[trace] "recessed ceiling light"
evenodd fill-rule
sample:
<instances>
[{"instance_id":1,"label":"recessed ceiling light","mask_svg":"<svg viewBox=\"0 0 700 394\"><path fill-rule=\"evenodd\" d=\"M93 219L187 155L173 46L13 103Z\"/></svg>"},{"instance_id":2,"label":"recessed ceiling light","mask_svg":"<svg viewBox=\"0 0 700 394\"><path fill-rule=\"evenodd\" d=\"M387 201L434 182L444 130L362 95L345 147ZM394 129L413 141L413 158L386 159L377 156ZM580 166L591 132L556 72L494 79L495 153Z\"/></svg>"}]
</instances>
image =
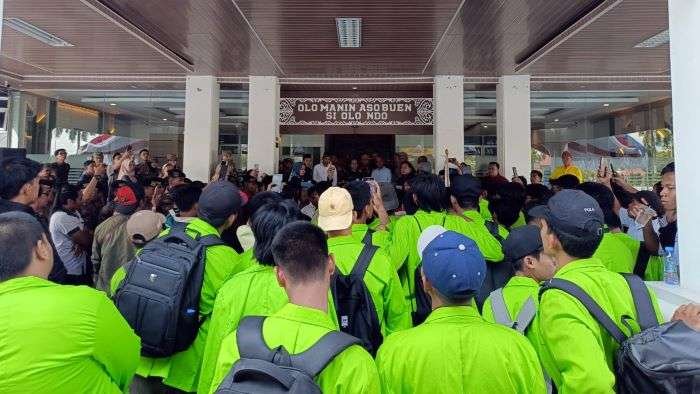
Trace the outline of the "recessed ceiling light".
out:
<instances>
[{"instance_id":1,"label":"recessed ceiling light","mask_svg":"<svg viewBox=\"0 0 700 394\"><path fill-rule=\"evenodd\" d=\"M669 43L670 39L669 30L667 29L639 43L634 46L636 48L653 48Z\"/></svg>"},{"instance_id":2,"label":"recessed ceiling light","mask_svg":"<svg viewBox=\"0 0 700 394\"><path fill-rule=\"evenodd\" d=\"M361 26L362 18L349 18L341 17L336 19L335 17L339 47L344 48L359 48L361 45Z\"/></svg>"},{"instance_id":3,"label":"recessed ceiling light","mask_svg":"<svg viewBox=\"0 0 700 394\"><path fill-rule=\"evenodd\" d=\"M164 121L165 121L169 120L166 118L161 119Z\"/></svg>"},{"instance_id":4,"label":"recessed ceiling light","mask_svg":"<svg viewBox=\"0 0 700 394\"><path fill-rule=\"evenodd\" d=\"M353 86L352 88L353 90L357 90L358 89L357 86Z\"/></svg>"},{"instance_id":5,"label":"recessed ceiling light","mask_svg":"<svg viewBox=\"0 0 700 394\"><path fill-rule=\"evenodd\" d=\"M16 31L38 40L52 47L73 47L74 45L33 25L19 18L7 18L2 22L7 26Z\"/></svg>"},{"instance_id":6,"label":"recessed ceiling light","mask_svg":"<svg viewBox=\"0 0 700 394\"><path fill-rule=\"evenodd\" d=\"M604 107L608 107L611 105L608 103L604 103L603 105Z\"/></svg>"},{"instance_id":7,"label":"recessed ceiling light","mask_svg":"<svg viewBox=\"0 0 700 394\"><path fill-rule=\"evenodd\" d=\"M488 128L488 125L483 125L483 128Z\"/></svg>"},{"instance_id":8,"label":"recessed ceiling light","mask_svg":"<svg viewBox=\"0 0 700 394\"><path fill-rule=\"evenodd\" d=\"M111 103L108 105L112 106L116 106L118 104L114 103Z\"/></svg>"},{"instance_id":9,"label":"recessed ceiling light","mask_svg":"<svg viewBox=\"0 0 700 394\"><path fill-rule=\"evenodd\" d=\"M554 119L554 122L559 122L559 119Z\"/></svg>"}]
</instances>

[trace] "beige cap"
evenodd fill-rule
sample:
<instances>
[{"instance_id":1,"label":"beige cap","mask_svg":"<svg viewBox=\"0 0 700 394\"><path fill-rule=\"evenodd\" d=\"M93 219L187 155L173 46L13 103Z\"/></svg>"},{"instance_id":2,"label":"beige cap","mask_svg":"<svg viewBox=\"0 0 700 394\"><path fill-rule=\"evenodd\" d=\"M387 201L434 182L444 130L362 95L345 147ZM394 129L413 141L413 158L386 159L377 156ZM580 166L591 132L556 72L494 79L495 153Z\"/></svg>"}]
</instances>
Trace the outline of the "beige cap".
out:
<instances>
[{"instance_id":1,"label":"beige cap","mask_svg":"<svg viewBox=\"0 0 700 394\"><path fill-rule=\"evenodd\" d=\"M157 237L162 230L165 222L165 218L162 214L150 211L151 210L142 210L133 214L128 220L126 225L126 229L129 239L138 243L146 243Z\"/></svg>"},{"instance_id":2,"label":"beige cap","mask_svg":"<svg viewBox=\"0 0 700 394\"><path fill-rule=\"evenodd\" d=\"M353 216L353 204L351 196L346 189L338 187L330 187L320 196L318 204L318 225L322 230L327 231L343 230L351 227Z\"/></svg>"}]
</instances>

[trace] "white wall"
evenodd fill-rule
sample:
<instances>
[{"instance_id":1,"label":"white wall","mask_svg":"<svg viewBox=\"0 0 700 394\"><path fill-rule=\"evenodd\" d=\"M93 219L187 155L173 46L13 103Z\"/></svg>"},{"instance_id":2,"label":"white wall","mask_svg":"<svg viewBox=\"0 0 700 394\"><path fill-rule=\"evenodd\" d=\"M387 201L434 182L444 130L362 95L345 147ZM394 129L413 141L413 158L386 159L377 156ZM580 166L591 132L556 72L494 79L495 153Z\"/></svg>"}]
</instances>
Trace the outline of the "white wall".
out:
<instances>
[{"instance_id":1,"label":"white wall","mask_svg":"<svg viewBox=\"0 0 700 394\"><path fill-rule=\"evenodd\" d=\"M675 174L678 216L678 239L680 263L681 286L700 294L700 265L697 261L700 257L700 226L700 212L697 208L697 196L700 191L700 172L697 168L698 156L700 115L697 106L700 101L700 2L684 0L669 0L670 53L673 103L674 141L676 170Z\"/></svg>"},{"instance_id":2,"label":"white wall","mask_svg":"<svg viewBox=\"0 0 700 394\"><path fill-rule=\"evenodd\" d=\"M219 136L219 85L215 76L187 76L186 83L185 126L184 138L183 171L193 180L208 181L210 176L214 161L217 156Z\"/></svg>"}]
</instances>

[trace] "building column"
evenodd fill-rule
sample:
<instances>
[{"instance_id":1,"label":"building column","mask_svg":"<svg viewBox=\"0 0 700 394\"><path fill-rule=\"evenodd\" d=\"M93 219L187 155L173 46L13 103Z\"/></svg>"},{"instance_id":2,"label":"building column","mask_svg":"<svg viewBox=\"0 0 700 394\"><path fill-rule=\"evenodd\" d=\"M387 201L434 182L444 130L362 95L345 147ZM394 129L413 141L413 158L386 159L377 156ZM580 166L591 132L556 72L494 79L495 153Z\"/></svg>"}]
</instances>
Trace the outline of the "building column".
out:
<instances>
[{"instance_id":1,"label":"building column","mask_svg":"<svg viewBox=\"0 0 700 394\"><path fill-rule=\"evenodd\" d=\"M186 81L185 126L184 137L183 170L190 179L206 182L210 179L212 169L218 153L219 131L219 85L215 76L187 76Z\"/></svg>"},{"instance_id":2,"label":"building column","mask_svg":"<svg viewBox=\"0 0 700 394\"><path fill-rule=\"evenodd\" d=\"M272 174L277 173L279 153L279 122L280 90L278 78L274 76L249 76L249 109L248 138L247 169L252 169L258 166L265 174Z\"/></svg>"},{"instance_id":3,"label":"building column","mask_svg":"<svg viewBox=\"0 0 700 394\"><path fill-rule=\"evenodd\" d=\"M691 290L700 295L700 264L697 259L700 254L700 226L700 212L697 208L697 196L700 192L700 171L698 171L698 157L697 148L700 144L700 134L697 129L700 122L700 112L697 108L700 98L700 44L697 39L700 35L700 3L695 1L679 0L669 0L670 54L671 59L672 99L676 191L678 211L678 244L680 264L681 287Z\"/></svg>"},{"instance_id":4,"label":"building column","mask_svg":"<svg viewBox=\"0 0 700 394\"><path fill-rule=\"evenodd\" d=\"M440 75L434 77L433 100L434 115L433 120L433 148L434 164L436 171L444 169L445 149L448 149L450 157L454 157L461 163L464 159L464 94L463 75Z\"/></svg>"},{"instance_id":5,"label":"building column","mask_svg":"<svg viewBox=\"0 0 700 394\"><path fill-rule=\"evenodd\" d=\"M509 75L500 77L497 87L497 153L498 161L501 166L501 173L509 179L512 175L512 167L516 168L519 174L528 177L531 170L531 130L530 107L530 75Z\"/></svg>"}]
</instances>

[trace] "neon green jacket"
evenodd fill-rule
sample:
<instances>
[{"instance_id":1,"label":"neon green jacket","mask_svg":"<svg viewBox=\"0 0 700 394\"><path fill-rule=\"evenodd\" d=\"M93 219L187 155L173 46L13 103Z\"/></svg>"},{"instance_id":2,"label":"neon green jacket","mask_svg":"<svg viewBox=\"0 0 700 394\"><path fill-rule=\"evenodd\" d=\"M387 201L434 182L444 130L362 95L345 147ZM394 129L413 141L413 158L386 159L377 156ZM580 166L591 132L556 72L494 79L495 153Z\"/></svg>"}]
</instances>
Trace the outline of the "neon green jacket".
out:
<instances>
[{"instance_id":1,"label":"neon green jacket","mask_svg":"<svg viewBox=\"0 0 700 394\"><path fill-rule=\"evenodd\" d=\"M481 198L479 200L479 209L481 216L485 219L483 220L493 221L493 218L491 213L489 209L488 208L489 203L487 199Z\"/></svg>"},{"instance_id":2,"label":"neon green jacket","mask_svg":"<svg viewBox=\"0 0 700 394\"><path fill-rule=\"evenodd\" d=\"M514 330L484 321L474 307L470 306L438 308L430 314L424 323L414 328L391 335L380 348L376 361L382 383L383 394L494 393L545 393L545 387L542 370L534 350L525 338Z\"/></svg>"},{"instance_id":3,"label":"neon green jacket","mask_svg":"<svg viewBox=\"0 0 700 394\"><path fill-rule=\"evenodd\" d=\"M372 233L372 244L380 248L387 248L390 236L389 232L384 230L377 230ZM352 224L352 237L359 242L362 242L368 230L370 230L368 225L364 224Z\"/></svg>"},{"instance_id":4,"label":"neon green jacket","mask_svg":"<svg viewBox=\"0 0 700 394\"><path fill-rule=\"evenodd\" d=\"M155 358L141 357L141 362L137 370L137 375L145 377L154 376L161 377L166 385L188 392L196 391L199 379L199 374L207 336L211 322L210 316L212 312L217 292L227 278L246 269L250 265L250 261L244 260L230 247L221 245L206 248L204 275L200 301L200 315L204 320L192 345L187 349L170 357L162 358ZM219 235L217 228L198 218L188 223L186 231L192 237L198 232L201 236L212 235ZM112 292L114 292L125 276L125 272L122 267L115 275L112 281ZM166 230L161 236L167 234L171 230Z\"/></svg>"},{"instance_id":5,"label":"neon green jacket","mask_svg":"<svg viewBox=\"0 0 700 394\"><path fill-rule=\"evenodd\" d=\"M500 248L501 243L494 237L486 226L486 220L479 212L472 210L462 212L462 215L476 223L471 225L476 232L480 233L483 238L487 239L492 238L498 242L498 247ZM508 238L508 230L504 227L498 224L498 234L504 239ZM499 262L504 259L502 257L498 260L494 260L486 259L492 262ZM483 250L481 253L484 254ZM481 246L478 247L481 249Z\"/></svg>"},{"instance_id":6,"label":"neon green jacket","mask_svg":"<svg viewBox=\"0 0 700 394\"><path fill-rule=\"evenodd\" d=\"M264 321L263 328L263 338L271 349L282 345L291 354L298 354L310 348L325 334L336 329L326 312L289 303ZM375 365L370 355L360 345L353 345L337 355L315 379L324 394L341 393L375 394L380 392L379 379ZM213 393L228 373L235 362L240 358L236 341L236 331L224 338L216 363L213 382L209 393Z\"/></svg>"},{"instance_id":7,"label":"neon green jacket","mask_svg":"<svg viewBox=\"0 0 700 394\"><path fill-rule=\"evenodd\" d=\"M389 223L388 221L386 231L391 232L393 228L394 223L401 218L400 217L400 216L393 215L389 215ZM373 219L367 227L373 230L376 230L381 223L379 219L375 217L374 220Z\"/></svg>"},{"instance_id":8,"label":"neon green jacket","mask_svg":"<svg viewBox=\"0 0 700 394\"><path fill-rule=\"evenodd\" d=\"M602 261L603 265L611 271L616 272L627 273L632 272L635 263L635 259L630 250L623 242L619 240L617 236L609 232L605 232L602 240L593 257Z\"/></svg>"},{"instance_id":9,"label":"neon green jacket","mask_svg":"<svg viewBox=\"0 0 700 394\"><path fill-rule=\"evenodd\" d=\"M364 277L364 281L374 304L383 333L385 337L394 332L412 327L410 311L406 303L399 278L386 254L381 249L376 252L371 261ZM341 236L328 239L328 245L329 253L333 255L338 270L345 275L351 272L364 246L352 236Z\"/></svg>"},{"instance_id":10,"label":"neon green jacket","mask_svg":"<svg viewBox=\"0 0 700 394\"><path fill-rule=\"evenodd\" d=\"M5 393L117 393L126 391L139 362L140 341L105 293L83 286L61 286L43 279L27 276L0 282L0 359L0 392Z\"/></svg>"},{"instance_id":11,"label":"neon green jacket","mask_svg":"<svg viewBox=\"0 0 700 394\"><path fill-rule=\"evenodd\" d=\"M217 357L223 341L227 335L236 330L243 317L248 316L268 316L277 312L289 302L287 295L282 287L278 284L274 268L275 267L259 264L251 254L253 265L244 271L235 275L224 283L217 295L210 321L197 391L202 394L212 391L217 387L211 387ZM337 321L334 307L329 291L329 318L337 330Z\"/></svg>"},{"instance_id":12,"label":"neon green jacket","mask_svg":"<svg viewBox=\"0 0 700 394\"><path fill-rule=\"evenodd\" d=\"M518 218L515 223L511 226L511 229L513 229L524 226L527 224L525 216L523 212L521 211L519 214Z\"/></svg>"},{"instance_id":13,"label":"neon green jacket","mask_svg":"<svg viewBox=\"0 0 700 394\"><path fill-rule=\"evenodd\" d=\"M542 295L537 317L538 321L536 334L542 344L542 350L539 354L543 365L560 393L613 393L615 381L613 370L614 355L619 346L615 341L589 313L581 303L571 296L559 290L548 290ZM554 277L565 279L575 283L594 299L607 314L612 317L622 331L629 335L631 334L621 321L623 316L637 317L629 287L622 276L607 269L599 259L591 258L573 261L558 270ZM663 320L653 291L649 290L659 321ZM639 326L633 318L629 320L636 334L639 330Z\"/></svg>"},{"instance_id":14,"label":"neon green jacket","mask_svg":"<svg viewBox=\"0 0 700 394\"><path fill-rule=\"evenodd\" d=\"M420 210L414 215L404 216L395 223L392 231L389 246L386 250L391 260L395 265L400 277L406 299L411 302L411 310L415 312L414 278L415 270L421 260L417 248L417 241L422 231L431 225L444 225L446 229L454 231L464 235L475 241L487 261L503 261L503 254L500 243L481 225L464 217L440 212L428 212Z\"/></svg>"},{"instance_id":15,"label":"neon green jacket","mask_svg":"<svg viewBox=\"0 0 700 394\"><path fill-rule=\"evenodd\" d=\"M663 259L659 256L650 255L645 274L645 280L650 281L659 281L663 279ZM630 251L632 255L633 261L629 271L624 272L633 272L635 262L636 263L639 252L642 246L641 242L622 232L609 233L623 243Z\"/></svg>"}]
</instances>

